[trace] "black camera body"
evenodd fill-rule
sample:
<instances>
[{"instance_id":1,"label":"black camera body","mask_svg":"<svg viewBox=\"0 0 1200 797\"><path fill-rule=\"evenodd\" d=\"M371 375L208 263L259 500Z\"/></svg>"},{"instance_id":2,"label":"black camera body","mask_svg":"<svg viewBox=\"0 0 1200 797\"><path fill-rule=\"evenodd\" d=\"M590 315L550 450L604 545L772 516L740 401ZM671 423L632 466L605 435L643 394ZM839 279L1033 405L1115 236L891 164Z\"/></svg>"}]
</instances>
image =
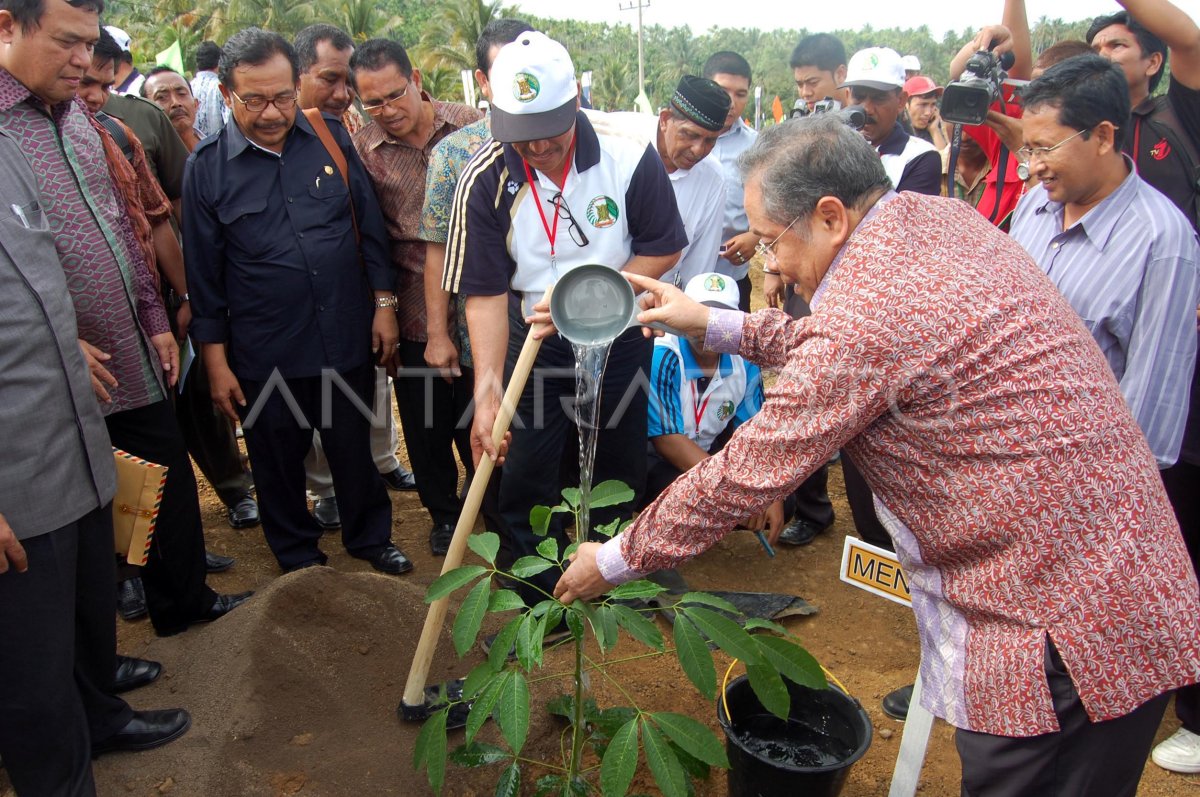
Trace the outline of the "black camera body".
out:
<instances>
[{"instance_id":1,"label":"black camera body","mask_svg":"<svg viewBox=\"0 0 1200 797\"><path fill-rule=\"evenodd\" d=\"M862 106L858 105L842 106L840 102L828 97L823 100L814 103L811 110L803 99L796 99L788 118L801 118L809 115L824 114L833 114L845 124L856 130L861 130L866 121L866 115Z\"/></svg>"},{"instance_id":2,"label":"black camera body","mask_svg":"<svg viewBox=\"0 0 1200 797\"><path fill-rule=\"evenodd\" d=\"M999 57L989 51L978 51L969 59L959 80L949 83L944 91L940 108L941 118L948 122L967 125L980 125L985 121L989 107L1001 97L1001 85L1007 78L1006 69L1012 66L1013 60L1011 52Z\"/></svg>"}]
</instances>

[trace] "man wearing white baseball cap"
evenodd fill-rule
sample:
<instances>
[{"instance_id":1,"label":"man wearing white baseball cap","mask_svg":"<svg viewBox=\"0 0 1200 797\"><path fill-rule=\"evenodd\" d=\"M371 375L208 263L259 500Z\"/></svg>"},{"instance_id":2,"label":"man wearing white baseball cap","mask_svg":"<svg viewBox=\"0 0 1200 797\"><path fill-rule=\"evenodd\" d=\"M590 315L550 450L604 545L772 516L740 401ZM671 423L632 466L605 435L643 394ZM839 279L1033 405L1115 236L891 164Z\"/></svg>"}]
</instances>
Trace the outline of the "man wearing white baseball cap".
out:
<instances>
[{"instance_id":1,"label":"man wearing white baseball cap","mask_svg":"<svg viewBox=\"0 0 1200 797\"><path fill-rule=\"evenodd\" d=\"M115 26L109 25L104 27L112 37L122 52L115 64L115 82L111 91L116 94L141 96L141 88L146 78L133 65L131 36L124 30Z\"/></svg>"},{"instance_id":2,"label":"man wearing white baseball cap","mask_svg":"<svg viewBox=\"0 0 1200 797\"><path fill-rule=\"evenodd\" d=\"M904 91L906 76L903 60L897 52L889 48L873 47L856 52L849 61L846 79L839 88L849 88L853 102L863 107L867 117L862 132L880 154L884 167L896 190L938 195L941 187L941 158L931 143L907 134L899 121L907 96Z\"/></svg>"},{"instance_id":3,"label":"man wearing white baseball cap","mask_svg":"<svg viewBox=\"0 0 1200 797\"><path fill-rule=\"evenodd\" d=\"M569 412L575 392L574 355L568 342L554 335L543 293L560 276L578 265L596 264L658 278L676 263L687 239L670 183L656 150L629 137L597 131L580 111L573 62L562 44L531 30L500 49L490 69L492 141L478 152L462 173L450 224L443 288L467 296L466 314L476 373L472 446L476 457L502 455L491 444L491 431L502 394L506 358L511 368L531 322L548 324L532 378L519 404L500 485L500 514L514 557L532 554L539 539L529 527L529 507L557 503L560 488L559 463L576 438L574 413ZM646 458L628 455L646 445L647 399L644 389L630 390L636 376L650 367L652 344L633 328L613 343L601 389L600 432L594 467L594 483L618 478L640 493L645 481ZM630 513L632 504L592 512L593 527ZM530 580L551 593L557 572ZM546 597L528 589L523 597L534 602ZM562 527L552 522L551 533L563 539Z\"/></svg>"},{"instance_id":4,"label":"man wearing white baseball cap","mask_svg":"<svg viewBox=\"0 0 1200 797\"><path fill-rule=\"evenodd\" d=\"M760 368L736 354L722 354L705 349L703 339L692 339L669 334L655 339L653 364L650 375L649 436L647 488L641 505L649 504L682 474L721 449L733 431L756 414L762 406L764 395ZM713 272L695 275L685 286L685 295L698 303L712 307L739 310L740 291L733 277ZM782 528L785 516L783 502L779 501L744 525L760 529L768 525L773 534Z\"/></svg>"}]
</instances>

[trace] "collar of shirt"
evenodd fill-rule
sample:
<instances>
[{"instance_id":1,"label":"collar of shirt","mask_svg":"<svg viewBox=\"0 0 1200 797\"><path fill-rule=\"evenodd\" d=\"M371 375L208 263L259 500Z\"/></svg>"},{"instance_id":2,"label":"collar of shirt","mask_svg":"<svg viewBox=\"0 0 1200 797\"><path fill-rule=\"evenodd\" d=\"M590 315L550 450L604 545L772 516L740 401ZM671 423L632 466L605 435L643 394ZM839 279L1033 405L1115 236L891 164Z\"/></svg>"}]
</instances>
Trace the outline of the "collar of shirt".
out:
<instances>
[{"instance_id":1,"label":"collar of shirt","mask_svg":"<svg viewBox=\"0 0 1200 797\"><path fill-rule=\"evenodd\" d=\"M880 156L887 155L897 155L902 154L907 144L910 137L899 122L896 122L891 133L877 149Z\"/></svg>"},{"instance_id":2,"label":"collar of shirt","mask_svg":"<svg viewBox=\"0 0 1200 797\"><path fill-rule=\"evenodd\" d=\"M124 81L117 87L112 90L118 94L128 92L131 86L141 77L141 74L135 67Z\"/></svg>"},{"instance_id":3,"label":"collar of shirt","mask_svg":"<svg viewBox=\"0 0 1200 797\"><path fill-rule=\"evenodd\" d=\"M579 111L576 115L576 136L574 158L575 172L581 173L600 163L601 151L599 139L592 125L583 112ZM523 160L511 143L504 145L504 155L508 173L508 180L520 185L527 182Z\"/></svg>"},{"instance_id":4,"label":"collar of shirt","mask_svg":"<svg viewBox=\"0 0 1200 797\"><path fill-rule=\"evenodd\" d=\"M251 140L241 131L240 126L234 118L233 123L225 125L223 129L228 131L227 161L230 161L243 153L246 149L250 148L276 158L281 158L283 153L277 153L261 146ZM304 113L297 107L295 121L285 140L285 150L288 143L297 131L312 136L316 135Z\"/></svg>"},{"instance_id":5,"label":"collar of shirt","mask_svg":"<svg viewBox=\"0 0 1200 797\"><path fill-rule=\"evenodd\" d=\"M703 370L696 361L690 342L685 337L679 337L679 347L684 373L687 379L692 380L703 378L706 376ZM729 354L723 353L719 357L716 374L713 376L719 376L723 379L729 377L732 372L732 362Z\"/></svg>"},{"instance_id":6,"label":"collar of shirt","mask_svg":"<svg viewBox=\"0 0 1200 797\"><path fill-rule=\"evenodd\" d=\"M828 288L828 286L844 254L852 242L861 235L866 225L883 206L899 196L894 190L887 190L867 212L846 241L839 250L817 287L812 298L809 303L810 308L814 313Z\"/></svg>"},{"instance_id":7,"label":"collar of shirt","mask_svg":"<svg viewBox=\"0 0 1200 797\"><path fill-rule=\"evenodd\" d=\"M750 130L743 118L739 117L728 131L718 136L718 140L727 139L732 139L745 136Z\"/></svg>"},{"instance_id":8,"label":"collar of shirt","mask_svg":"<svg viewBox=\"0 0 1200 797\"><path fill-rule=\"evenodd\" d=\"M11 73L0 67L0 113L9 111L22 102L28 100L40 109L44 110L48 107ZM62 119L77 102L83 108L82 100L77 96L49 107L49 113L56 123L61 123Z\"/></svg>"},{"instance_id":9,"label":"collar of shirt","mask_svg":"<svg viewBox=\"0 0 1200 797\"><path fill-rule=\"evenodd\" d=\"M373 120L360 134L361 138L361 149L366 150L373 150L384 144L419 149L428 149L428 144L421 148L415 148L390 136L377 120ZM445 108L446 104L432 99L426 91L422 90L421 95L422 102L431 104L433 109L433 125L429 140L433 141L436 137L436 132L448 123Z\"/></svg>"},{"instance_id":10,"label":"collar of shirt","mask_svg":"<svg viewBox=\"0 0 1200 797\"><path fill-rule=\"evenodd\" d=\"M1118 187L1089 211L1066 231L1062 229L1064 208L1062 203L1048 199L1035 209L1035 217L1050 213L1062 233L1079 226L1088 239L1098 251L1103 252L1107 245L1117 223L1125 213L1138 192L1141 180L1129 155L1123 155L1129 173Z\"/></svg>"}]
</instances>

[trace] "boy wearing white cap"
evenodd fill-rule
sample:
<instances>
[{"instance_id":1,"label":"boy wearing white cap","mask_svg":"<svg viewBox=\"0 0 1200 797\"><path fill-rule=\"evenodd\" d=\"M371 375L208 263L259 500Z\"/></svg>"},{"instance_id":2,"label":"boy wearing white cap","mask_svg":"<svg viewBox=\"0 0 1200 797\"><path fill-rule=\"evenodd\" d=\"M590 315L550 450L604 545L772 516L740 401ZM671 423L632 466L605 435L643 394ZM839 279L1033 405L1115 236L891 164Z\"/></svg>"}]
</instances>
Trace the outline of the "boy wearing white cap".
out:
<instances>
[{"instance_id":1,"label":"boy wearing white cap","mask_svg":"<svg viewBox=\"0 0 1200 797\"><path fill-rule=\"evenodd\" d=\"M131 36L124 30L115 26L109 25L104 27L121 50L121 55L115 65L115 82L112 90L114 94L141 96L141 87L145 80L145 76L133 66Z\"/></svg>"}]
</instances>

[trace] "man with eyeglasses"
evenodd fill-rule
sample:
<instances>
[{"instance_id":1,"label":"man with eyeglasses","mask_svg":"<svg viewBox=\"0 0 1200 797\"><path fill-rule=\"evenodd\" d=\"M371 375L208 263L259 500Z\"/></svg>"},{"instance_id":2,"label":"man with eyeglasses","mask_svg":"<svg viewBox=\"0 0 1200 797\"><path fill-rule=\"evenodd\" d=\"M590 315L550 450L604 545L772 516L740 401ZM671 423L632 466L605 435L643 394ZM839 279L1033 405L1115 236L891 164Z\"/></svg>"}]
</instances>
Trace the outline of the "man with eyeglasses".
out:
<instances>
[{"instance_id":1,"label":"man with eyeglasses","mask_svg":"<svg viewBox=\"0 0 1200 797\"><path fill-rule=\"evenodd\" d=\"M370 452L369 434L375 366L392 364L398 339L392 269L387 257L385 228L367 175L338 119L321 117L342 158L335 158L297 106L299 70L293 45L277 34L251 27L232 36L223 49L218 73L232 123L200 144L189 160L185 183L184 247L194 315L191 336L201 344L215 404L232 420L241 420L257 486L264 534L282 570L289 571L326 563L318 544L322 531L307 509L303 463L316 429L322 438L342 513L342 541L350 554L391 575L411 571L412 563L391 541L392 505ZM336 161L344 159L349 186Z\"/></svg>"},{"instance_id":2,"label":"man with eyeglasses","mask_svg":"<svg viewBox=\"0 0 1200 797\"><path fill-rule=\"evenodd\" d=\"M1176 206L1140 178L1131 160L1122 150L1130 114L1130 101L1123 74L1117 66L1097 55L1082 55L1060 62L1030 84L1024 93L1023 148L1017 152L1039 183L1018 204L1011 232L1067 298L1099 344L1161 468L1170 467L1178 457L1188 406L1189 387L1196 350L1196 307L1200 292L1200 255L1194 230Z\"/></svg>"},{"instance_id":3,"label":"man with eyeglasses","mask_svg":"<svg viewBox=\"0 0 1200 797\"><path fill-rule=\"evenodd\" d=\"M655 148L626 135L600 133L579 109L573 62L564 47L541 32L524 32L500 50L491 67L493 141L479 150L460 178L448 239L444 289L467 296L466 312L475 366L475 416L471 441L475 457L501 455L491 444L491 432L503 390L504 374L515 362L531 322L550 323L544 292L563 274L576 266L593 263L630 273L660 276L675 264L687 241L672 188ZM561 488L578 482L559 468L566 456L573 459L576 436L574 357L570 344L552 332L546 328L534 372L519 403L500 485L500 512L514 558L533 553L540 539L530 530L529 507L556 503ZM592 483L618 478L640 493L646 480L647 393L634 382L650 370L652 347L638 330L630 330L613 342L600 392L599 426ZM532 606L553 588L554 573L542 573L530 580L536 588L522 588L522 595ZM630 515L633 503L592 512L593 527ZM565 537L557 515L549 532L562 541Z\"/></svg>"},{"instance_id":4,"label":"man with eyeglasses","mask_svg":"<svg viewBox=\"0 0 1200 797\"><path fill-rule=\"evenodd\" d=\"M428 535L431 552L437 557L447 551L461 507L458 491L458 465L453 454L456 446L463 461L469 460L469 429L458 424L469 403L469 386L453 376L448 380L426 369L427 322L424 279L426 245L419 232L430 153L438 142L459 129L482 118L482 112L462 104L433 100L422 88L421 72L414 68L405 49L398 42L374 38L357 47L351 59L353 84L372 122L354 136L354 144L373 183L387 227L391 260L396 276L395 292L399 302L400 336L398 353L401 369L394 382L401 423L419 495L433 522ZM442 306L447 325L452 317L447 306Z\"/></svg>"}]
</instances>

